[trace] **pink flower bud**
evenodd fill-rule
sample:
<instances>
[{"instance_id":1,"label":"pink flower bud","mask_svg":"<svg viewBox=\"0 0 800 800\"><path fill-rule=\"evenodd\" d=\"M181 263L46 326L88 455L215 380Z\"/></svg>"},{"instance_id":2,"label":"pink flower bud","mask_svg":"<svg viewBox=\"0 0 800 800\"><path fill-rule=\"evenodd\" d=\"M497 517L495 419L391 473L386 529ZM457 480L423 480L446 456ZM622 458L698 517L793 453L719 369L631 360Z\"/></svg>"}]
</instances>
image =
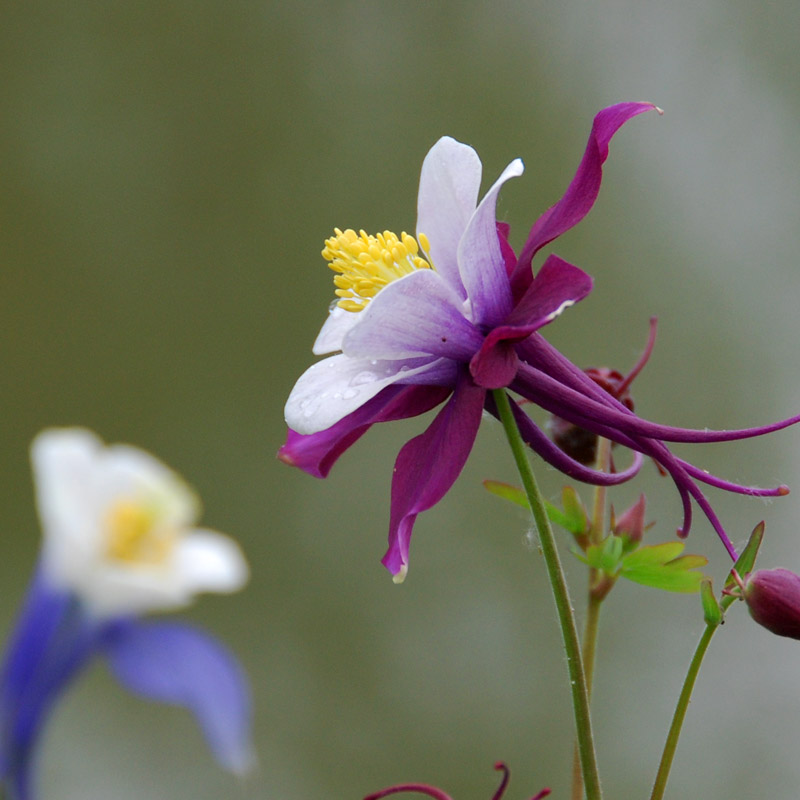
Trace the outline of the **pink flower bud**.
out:
<instances>
[{"instance_id":1,"label":"pink flower bud","mask_svg":"<svg viewBox=\"0 0 800 800\"><path fill-rule=\"evenodd\" d=\"M637 502L618 517L616 519L614 523L614 533L625 538L630 542L641 542L645 526L645 508L646 502L645 495L641 494Z\"/></svg>"},{"instance_id":2,"label":"pink flower bud","mask_svg":"<svg viewBox=\"0 0 800 800\"><path fill-rule=\"evenodd\" d=\"M786 569L777 568L769 570L758 570L747 578L744 591L744 597L751 615L755 621L777 635L800 639L800 576Z\"/></svg>"}]
</instances>

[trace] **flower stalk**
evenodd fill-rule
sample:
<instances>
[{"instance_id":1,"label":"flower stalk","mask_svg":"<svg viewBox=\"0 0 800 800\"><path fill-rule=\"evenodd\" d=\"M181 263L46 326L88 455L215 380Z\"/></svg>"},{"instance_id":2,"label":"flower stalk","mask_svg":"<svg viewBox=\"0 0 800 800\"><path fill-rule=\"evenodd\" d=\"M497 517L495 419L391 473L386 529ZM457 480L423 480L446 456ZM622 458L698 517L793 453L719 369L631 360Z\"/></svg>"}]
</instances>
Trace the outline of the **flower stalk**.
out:
<instances>
[{"instance_id":1,"label":"flower stalk","mask_svg":"<svg viewBox=\"0 0 800 800\"><path fill-rule=\"evenodd\" d=\"M601 578L595 568L591 568L589 574L589 584L587 604L587 613L584 627L582 653L588 700L591 705L594 668L595 664L601 605L607 593L607 589L600 584ZM595 487L591 522L588 534L590 544L599 544L603 537L606 506L607 488L601 484ZM576 742L573 764L572 787L572 800L581 800L583 796L583 777L581 768L579 748ZM611 440L600 437L597 442L596 470L601 471L608 471L611 457Z\"/></svg>"},{"instance_id":2,"label":"flower stalk","mask_svg":"<svg viewBox=\"0 0 800 800\"><path fill-rule=\"evenodd\" d=\"M704 657L717 626L716 624L707 624L690 663L673 717L652 791L650 800L662 800L665 790L680 735L698 673Z\"/></svg>"},{"instance_id":3,"label":"flower stalk","mask_svg":"<svg viewBox=\"0 0 800 800\"><path fill-rule=\"evenodd\" d=\"M587 800L601 800L602 795L593 740L588 693L581 649L571 602L555 541L555 537L547 515L542 497L529 463L524 442L515 421L508 397L503 389L495 389L493 395L533 516L540 539L540 545L554 597L567 660L583 782L585 786Z\"/></svg>"}]
</instances>

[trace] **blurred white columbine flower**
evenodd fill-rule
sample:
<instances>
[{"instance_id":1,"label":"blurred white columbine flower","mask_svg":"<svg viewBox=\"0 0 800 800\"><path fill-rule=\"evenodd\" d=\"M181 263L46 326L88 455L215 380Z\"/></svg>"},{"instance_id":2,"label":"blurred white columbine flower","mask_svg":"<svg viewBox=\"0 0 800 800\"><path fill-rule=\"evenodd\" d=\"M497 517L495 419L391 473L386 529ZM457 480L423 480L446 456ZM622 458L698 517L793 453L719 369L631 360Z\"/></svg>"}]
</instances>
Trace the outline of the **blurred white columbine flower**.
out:
<instances>
[{"instance_id":1,"label":"blurred white columbine flower","mask_svg":"<svg viewBox=\"0 0 800 800\"><path fill-rule=\"evenodd\" d=\"M201 509L199 499L180 477L144 451L125 445L105 446L94 434L82 429L52 429L39 434L31 446L39 513L43 530L43 569L54 586L75 592L92 612L101 616L174 609L189 604L198 591L231 592L243 587L249 572L240 548L227 536L195 527Z\"/></svg>"},{"instance_id":2,"label":"blurred white columbine flower","mask_svg":"<svg viewBox=\"0 0 800 800\"><path fill-rule=\"evenodd\" d=\"M80 428L41 432L32 445L32 458L43 541L41 558L5 652L0 677L0 787L14 800L33 800L36 747L49 714L69 683L95 655L104 657L117 680L135 694L188 709L195 716L216 758L226 768L241 774L252 765L250 688L234 655L213 637L195 627L176 622L139 620L142 612L170 610L187 605L199 591L232 592L247 582L248 568L238 545L222 534L194 527L200 512L199 500L177 475L145 452L129 446L106 446L93 434Z\"/></svg>"}]
</instances>

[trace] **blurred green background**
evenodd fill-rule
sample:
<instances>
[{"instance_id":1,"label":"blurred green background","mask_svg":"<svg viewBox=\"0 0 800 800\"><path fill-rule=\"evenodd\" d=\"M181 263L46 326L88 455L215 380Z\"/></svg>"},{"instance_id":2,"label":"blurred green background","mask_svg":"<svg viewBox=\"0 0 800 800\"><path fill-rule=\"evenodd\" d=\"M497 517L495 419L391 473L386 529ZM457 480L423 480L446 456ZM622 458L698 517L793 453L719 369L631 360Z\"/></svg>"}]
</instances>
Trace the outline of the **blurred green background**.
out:
<instances>
[{"instance_id":1,"label":"blurred green background","mask_svg":"<svg viewBox=\"0 0 800 800\"><path fill-rule=\"evenodd\" d=\"M313 357L309 349L332 298L332 280L319 252L333 226L414 231L418 171L427 149L444 133L476 146L489 183L514 156L523 157L527 174L505 186L498 209L518 247L536 216L559 198L579 161L594 112L619 100L652 100L667 112L630 121L613 142L600 201L587 220L553 248L595 276L596 292L549 328L547 336L578 364L629 368L643 348L650 314L660 316L659 342L633 393L642 416L677 425L723 427L760 423L798 411L800 128L800 4L782 0L765 7L744 0L471 2L121 2L12 2L0 11L0 424L2 536L0 630L8 631L36 557L39 536L27 458L28 442L44 426L79 424L150 450L185 475L205 499L205 523L238 537L252 563L252 582L240 596L204 598L188 613L237 649L254 682L260 772L241 787L215 767L188 715L128 697L98 664L65 698L48 729L42 761L44 798L356 798L397 781L427 781L461 800L489 798L497 781L491 764L501 758L512 766L511 798L528 797L547 784L565 798L573 742L565 670L541 559L525 542L526 517L482 492L481 478L514 479L498 425L486 422L466 471L444 501L417 521L408 580L396 587L382 567L392 463L399 446L428 423L421 418L372 431L340 461L328 481L315 480L274 460L284 436L283 401ZM706 659L677 758L669 797L796 799L800 782L800 646L757 629L737 605ZM703 625L698 601L624 584L610 597L603 622L595 714L601 764L608 798L647 797L682 675ZM745 483L800 485L799 432L753 442L675 449L699 465ZM800 569L797 494L770 505L710 491L713 504L739 544L766 513L769 533L761 565ZM614 494L619 509L647 490L656 538L670 538L680 518L673 486L647 464L638 482ZM698 513L689 550L708 554L718 582L728 565L710 527ZM557 496L562 478L540 466L546 494ZM570 564L577 606L583 591L581 570Z\"/></svg>"}]
</instances>

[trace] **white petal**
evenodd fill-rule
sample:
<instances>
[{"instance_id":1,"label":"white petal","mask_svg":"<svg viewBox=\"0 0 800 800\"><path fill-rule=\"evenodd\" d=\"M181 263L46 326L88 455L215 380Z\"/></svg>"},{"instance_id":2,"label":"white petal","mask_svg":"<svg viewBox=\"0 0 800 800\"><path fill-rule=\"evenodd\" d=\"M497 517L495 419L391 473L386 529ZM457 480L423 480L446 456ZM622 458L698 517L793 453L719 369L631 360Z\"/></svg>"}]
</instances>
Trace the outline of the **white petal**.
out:
<instances>
[{"instance_id":1,"label":"white petal","mask_svg":"<svg viewBox=\"0 0 800 800\"><path fill-rule=\"evenodd\" d=\"M227 593L237 591L245 585L249 576L249 568L240 548L231 538L212 531L196 530L179 543L175 553L175 565L180 577L180 581L191 593L205 591Z\"/></svg>"},{"instance_id":2,"label":"white petal","mask_svg":"<svg viewBox=\"0 0 800 800\"><path fill-rule=\"evenodd\" d=\"M424 355L432 355L467 361L480 348L484 337L462 313L462 304L455 293L439 274L423 268L390 284L371 300L367 309L360 313L363 319L345 335L342 348L346 355L357 357L368 357L391 360Z\"/></svg>"},{"instance_id":3,"label":"white petal","mask_svg":"<svg viewBox=\"0 0 800 800\"><path fill-rule=\"evenodd\" d=\"M458 244L476 207L481 180L482 168L478 155L472 148L449 137L442 137L431 149L423 162L419 185L417 232L426 235L430 242L430 256L435 268L463 299L465 294L458 268L457 257Z\"/></svg>"},{"instance_id":4,"label":"white petal","mask_svg":"<svg viewBox=\"0 0 800 800\"><path fill-rule=\"evenodd\" d=\"M106 617L177 609L189 605L198 592L229 593L240 589L249 578L249 569L240 548L228 537L212 531L196 530L187 532L177 543L171 557L161 564L147 565L143 564L133 565L105 560L96 562L66 580L60 575L49 574L56 585L75 591L82 599L89 611L97 617Z\"/></svg>"},{"instance_id":5,"label":"white petal","mask_svg":"<svg viewBox=\"0 0 800 800\"><path fill-rule=\"evenodd\" d=\"M88 431L76 428L45 430L35 438L31 447L31 459L34 472L38 509L42 525L45 531L65 525L84 525L93 505L95 493L94 476L94 466L95 460L102 447L101 441Z\"/></svg>"},{"instance_id":6,"label":"white petal","mask_svg":"<svg viewBox=\"0 0 800 800\"><path fill-rule=\"evenodd\" d=\"M470 220L458 246L458 260L461 276L471 302L472 317L476 323L489 326L501 325L512 309L512 300L510 286L496 230L496 208L497 196L502 186L508 179L521 175L524 169L521 159L515 159L506 168L484 197Z\"/></svg>"},{"instance_id":7,"label":"white petal","mask_svg":"<svg viewBox=\"0 0 800 800\"><path fill-rule=\"evenodd\" d=\"M103 546L102 533L97 514L99 488L97 484L96 462L103 446L101 441L89 431L77 428L45 430L34 439L31 448L31 458L34 474L37 505L45 543L44 556L50 573L59 580L60 585L65 586L77 575L83 572L87 563L92 563Z\"/></svg>"},{"instance_id":8,"label":"white petal","mask_svg":"<svg viewBox=\"0 0 800 800\"><path fill-rule=\"evenodd\" d=\"M329 357L312 365L297 381L285 405L285 416L287 425L298 433L309 434L327 429L361 406L390 384L424 373L438 358L410 368L405 360L391 361L350 357L342 354Z\"/></svg>"},{"instance_id":9,"label":"white petal","mask_svg":"<svg viewBox=\"0 0 800 800\"><path fill-rule=\"evenodd\" d=\"M312 352L316 355L323 355L341 350L343 337L352 327L358 323L361 312L354 312L348 311L338 306L334 306L330 312L312 347Z\"/></svg>"},{"instance_id":10,"label":"white petal","mask_svg":"<svg viewBox=\"0 0 800 800\"><path fill-rule=\"evenodd\" d=\"M137 615L154 611L169 611L189 605L193 599L193 591L179 580L179 574L175 568L150 569L138 568L106 562L91 574L84 574L81 580L70 588L80 596L88 610L97 617L109 617L127 615Z\"/></svg>"},{"instance_id":11,"label":"white petal","mask_svg":"<svg viewBox=\"0 0 800 800\"><path fill-rule=\"evenodd\" d=\"M96 465L99 474L97 480L106 501L110 504L121 498L146 499L158 506L159 516L166 523L181 527L193 524L201 514L201 504L198 496L176 473L148 453L132 446L120 444L106 447Z\"/></svg>"}]
</instances>

